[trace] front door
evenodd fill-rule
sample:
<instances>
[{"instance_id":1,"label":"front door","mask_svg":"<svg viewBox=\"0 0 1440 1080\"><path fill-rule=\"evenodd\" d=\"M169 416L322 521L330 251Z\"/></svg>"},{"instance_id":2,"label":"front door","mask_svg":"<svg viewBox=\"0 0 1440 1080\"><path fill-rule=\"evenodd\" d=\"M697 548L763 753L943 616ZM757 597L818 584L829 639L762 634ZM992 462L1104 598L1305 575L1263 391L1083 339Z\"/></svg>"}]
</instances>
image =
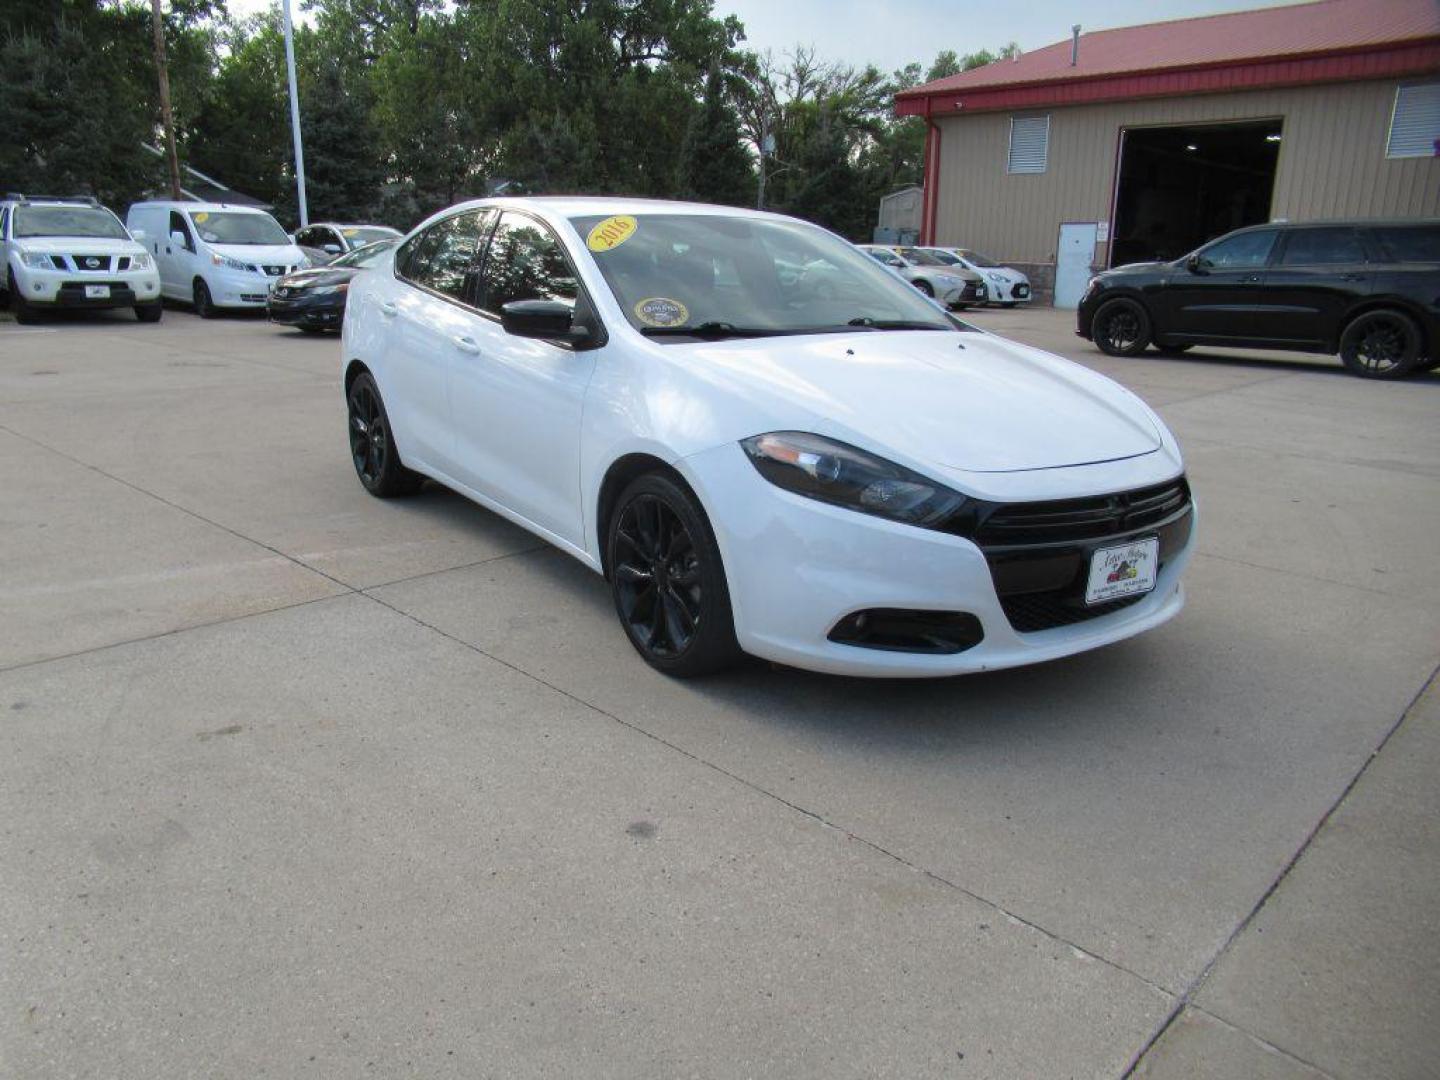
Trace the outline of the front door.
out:
<instances>
[{"instance_id":1,"label":"front door","mask_svg":"<svg viewBox=\"0 0 1440 1080\"><path fill-rule=\"evenodd\" d=\"M502 305L515 300L540 299L582 303L576 276L559 241L545 224L526 214L505 210L493 234L480 279L479 314L471 318L470 342L453 367L451 406L459 478L555 536L577 546L583 545L583 519L579 487L579 456L582 407L597 353L547 341L515 337L505 332L499 320Z\"/></svg>"},{"instance_id":2,"label":"front door","mask_svg":"<svg viewBox=\"0 0 1440 1080\"><path fill-rule=\"evenodd\" d=\"M157 259L163 294L174 299L190 300L192 296L194 239L191 225L182 213L172 210L168 215L164 235L156 238L158 242ZM175 232L181 234L184 243L177 243L174 237Z\"/></svg>"},{"instance_id":3,"label":"front door","mask_svg":"<svg viewBox=\"0 0 1440 1080\"><path fill-rule=\"evenodd\" d=\"M1080 223L1063 223L1060 227L1055 270L1054 307L1073 309L1078 306L1093 272L1092 267L1099 226L1094 222Z\"/></svg>"},{"instance_id":4,"label":"front door","mask_svg":"<svg viewBox=\"0 0 1440 1080\"><path fill-rule=\"evenodd\" d=\"M1240 232L1223 238L1202 249L1180 266L1155 298L1156 334L1160 338L1199 339L1221 343L1229 339L1265 339L1274 333L1264 289L1267 265L1278 233L1274 228Z\"/></svg>"}]
</instances>

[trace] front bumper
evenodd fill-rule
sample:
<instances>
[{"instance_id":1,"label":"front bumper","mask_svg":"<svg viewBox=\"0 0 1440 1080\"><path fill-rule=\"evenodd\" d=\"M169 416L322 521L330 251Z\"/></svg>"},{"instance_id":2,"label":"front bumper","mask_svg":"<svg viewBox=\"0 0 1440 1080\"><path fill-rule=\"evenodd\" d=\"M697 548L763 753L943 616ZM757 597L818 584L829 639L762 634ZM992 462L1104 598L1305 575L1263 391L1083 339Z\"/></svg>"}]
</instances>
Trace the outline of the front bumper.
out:
<instances>
[{"instance_id":1,"label":"front bumper","mask_svg":"<svg viewBox=\"0 0 1440 1080\"><path fill-rule=\"evenodd\" d=\"M998 282L987 279L986 286L989 301L993 303L1021 303L1028 302L1032 297L1032 291L1028 281L1014 281Z\"/></svg>"},{"instance_id":2,"label":"front bumper","mask_svg":"<svg viewBox=\"0 0 1440 1080\"><path fill-rule=\"evenodd\" d=\"M28 304L58 308L85 308L94 309L115 308L158 303L160 299L160 279L155 271L89 274L58 270L16 269L12 268L17 292Z\"/></svg>"},{"instance_id":3,"label":"front bumper","mask_svg":"<svg viewBox=\"0 0 1440 1080\"><path fill-rule=\"evenodd\" d=\"M302 292L298 297L282 297L271 293L267 305L268 319L279 324L340 331L345 307L346 293L314 295L306 295Z\"/></svg>"},{"instance_id":4,"label":"front bumper","mask_svg":"<svg viewBox=\"0 0 1440 1080\"><path fill-rule=\"evenodd\" d=\"M1117 610L1068 625L1029 632L1015 630L998 595L990 563L978 545L962 537L912 527L828 505L783 491L759 476L738 445L726 445L683 459L678 465L705 504L724 560L739 643L745 651L766 659L811 670L871 677L934 677L1008 668L1058 658L1122 640L1164 623L1183 608L1182 575L1194 546L1195 511L1192 503L1187 528L1165 559L1153 591ZM978 618L985 635L978 645L954 654L887 651L830 641L829 634L844 617L873 608L968 613ZM1158 459L1153 468L1171 473L1152 477L1156 483L1173 477L1174 469Z\"/></svg>"}]
</instances>

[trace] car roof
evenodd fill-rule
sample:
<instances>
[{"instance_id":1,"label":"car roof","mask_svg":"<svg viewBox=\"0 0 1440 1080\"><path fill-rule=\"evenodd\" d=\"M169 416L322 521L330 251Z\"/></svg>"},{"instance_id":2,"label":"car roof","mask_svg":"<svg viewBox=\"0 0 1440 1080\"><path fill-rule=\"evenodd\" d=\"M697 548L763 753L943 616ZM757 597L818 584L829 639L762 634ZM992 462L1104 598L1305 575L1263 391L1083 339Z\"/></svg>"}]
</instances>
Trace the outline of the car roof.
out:
<instances>
[{"instance_id":1,"label":"car roof","mask_svg":"<svg viewBox=\"0 0 1440 1080\"><path fill-rule=\"evenodd\" d=\"M784 215L736 207L692 202L626 197L586 196L503 196L480 198L459 203L447 210L487 206L530 210L565 218L612 214L664 213L703 216L727 216L777 220L795 220Z\"/></svg>"},{"instance_id":2,"label":"car roof","mask_svg":"<svg viewBox=\"0 0 1440 1080\"><path fill-rule=\"evenodd\" d=\"M179 209L207 211L222 210L229 212L251 213L267 216L271 216L268 212L259 208L221 202L207 202L188 200L148 200L132 203L128 210L143 209Z\"/></svg>"},{"instance_id":3,"label":"car roof","mask_svg":"<svg viewBox=\"0 0 1440 1080\"><path fill-rule=\"evenodd\" d=\"M315 227L320 226L336 228L351 228L384 229L394 232L399 232L391 227L382 224L358 222L312 221L307 227Z\"/></svg>"},{"instance_id":4,"label":"car roof","mask_svg":"<svg viewBox=\"0 0 1440 1080\"><path fill-rule=\"evenodd\" d=\"M1305 221L1278 221L1256 224L1235 229L1223 235L1266 229L1291 230L1299 228L1331 227L1440 227L1440 218L1348 218L1344 219L1324 219Z\"/></svg>"}]
</instances>

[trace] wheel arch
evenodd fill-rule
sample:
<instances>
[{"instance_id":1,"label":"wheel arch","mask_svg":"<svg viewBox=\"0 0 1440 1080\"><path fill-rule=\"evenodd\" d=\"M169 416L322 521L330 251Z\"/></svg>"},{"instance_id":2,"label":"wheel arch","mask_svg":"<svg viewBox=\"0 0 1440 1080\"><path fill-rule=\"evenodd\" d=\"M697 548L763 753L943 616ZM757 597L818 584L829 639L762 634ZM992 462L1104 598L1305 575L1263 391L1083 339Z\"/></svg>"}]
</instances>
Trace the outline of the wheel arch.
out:
<instances>
[{"instance_id":1,"label":"wheel arch","mask_svg":"<svg viewBox=\"0 0 1440 1080\"><path fill-rule=\"evenodd\" d=\"M1348 326L1360 316L1376 311L1395 310L1409 317L1416 325L1421 337L1420 352L1422 357L1431 356L1430 350L1440 343L1432 340L1430 334L1429 321L1420 306L1398 296L1365 297L1351 306L1337 322L1332 335L1325 343L1331 354L1338 353L1340 340Z\"/></svg>"},{"instance_id":2,"label":"wheel arch","mask_svg":"<svg viewBox=\"0 0 1440 1080\"><path fill-rule=\"evenodd\" d=\"M610 577L608 538L610 520L621 493L637 477L653 472L661 473L690 493L708 517L709 511L704 501L683 474L660 457L648 452L638 451L624 454L611 463L607 469L597 491L595 507L595 532L601 569L606 579Z\"/></svg>"}]
</instances>

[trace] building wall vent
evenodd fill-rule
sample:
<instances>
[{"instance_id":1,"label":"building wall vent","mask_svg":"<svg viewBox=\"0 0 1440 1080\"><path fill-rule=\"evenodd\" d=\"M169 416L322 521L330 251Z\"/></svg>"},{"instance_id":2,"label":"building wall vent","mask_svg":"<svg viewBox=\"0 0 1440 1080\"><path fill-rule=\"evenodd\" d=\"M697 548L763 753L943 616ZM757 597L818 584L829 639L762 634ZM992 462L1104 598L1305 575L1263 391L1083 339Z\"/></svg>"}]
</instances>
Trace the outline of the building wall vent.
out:
<instances>
[{"instance_id":1,"label":"building wall vent","mask_svg":"<svg viewBox=\"0 0 1440 1080\"><path fill-rule=\"evenodd\" d=\"M1388 158L1427 157L1440 155L1440 82L1397 87L1386 152Z\"/></svg>"},{"instance_id":2,"label":"building wall vent","mask_svg":"<svg viewBox=\"0 0 1440 1080\"><path fill-rule=\"evenodd\" d=\"M1014 174L1031 174L1044 173L1047 169L1050 116L1036 117L1012 117L1007 172Z\"/></svg>"}]
</instances>

